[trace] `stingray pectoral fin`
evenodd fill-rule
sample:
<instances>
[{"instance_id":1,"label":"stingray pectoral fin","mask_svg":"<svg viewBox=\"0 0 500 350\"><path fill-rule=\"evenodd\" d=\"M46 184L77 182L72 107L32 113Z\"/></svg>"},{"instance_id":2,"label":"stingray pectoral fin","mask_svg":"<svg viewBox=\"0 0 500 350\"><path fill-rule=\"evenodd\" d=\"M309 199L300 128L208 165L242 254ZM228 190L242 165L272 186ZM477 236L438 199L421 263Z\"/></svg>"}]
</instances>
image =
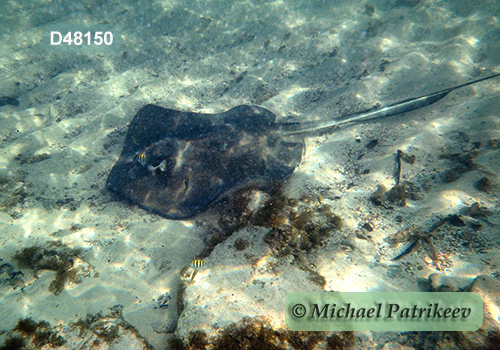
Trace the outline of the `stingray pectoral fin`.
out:
<instances>
[{"instance_id":1,"label":"stingray pectoral fin","mask_svg":"<svg viewBox=\"0 0 500 350\"><path fill-rule=\"evenodd\" d=\"M265 129L274 124L276 117L274 113L262 107L245 105L237 106L227 111L220 114L223 121L225 123L236 125L242 130L253 131Z\"/></svg>"}]
</instances>

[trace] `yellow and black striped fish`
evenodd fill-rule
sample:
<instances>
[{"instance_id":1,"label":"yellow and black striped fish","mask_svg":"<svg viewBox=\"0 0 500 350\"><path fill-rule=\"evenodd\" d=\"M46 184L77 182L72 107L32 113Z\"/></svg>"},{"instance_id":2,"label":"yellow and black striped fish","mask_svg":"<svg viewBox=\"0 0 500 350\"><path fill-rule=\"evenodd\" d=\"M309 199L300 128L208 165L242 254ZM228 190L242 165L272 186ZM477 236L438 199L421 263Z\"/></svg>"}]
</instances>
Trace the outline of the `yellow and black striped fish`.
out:
<instances>
[{"instance_id":1,"label":"yellow and black striped fish","mask_svg":"<svg viewBox=\"0 0 500 350\"><path fill-rule=\"evenodd\" d=\"M146 166L147 162L147 157L145 152L140 152L137 156L138 161L142 166Z\"/></svg>"},{"instance_id":2,"label":"yellow and black striped fish","mask_svg":"<svg viewBox=\"0 0 500 350\"><path fill-rule=\"evenodd\" d=\"M193 260L190 264L189 266L192 268L197 270L207 265L206 264L203 260Z\"/></svg>"},{"instance_id":3,"label":"yellow and black striped fish","mask_svg":"<svg viewBox=\"0 0 500 350\"><path fill-rule=\"evenodd\" d=\"M194 271L191 277L191 281L193 280L199 271L199 269L205 266L206 265L204 261L202 260L194 260L190 263L189 267L190 267L195 270Z\"/></svg>"}]
</instances>

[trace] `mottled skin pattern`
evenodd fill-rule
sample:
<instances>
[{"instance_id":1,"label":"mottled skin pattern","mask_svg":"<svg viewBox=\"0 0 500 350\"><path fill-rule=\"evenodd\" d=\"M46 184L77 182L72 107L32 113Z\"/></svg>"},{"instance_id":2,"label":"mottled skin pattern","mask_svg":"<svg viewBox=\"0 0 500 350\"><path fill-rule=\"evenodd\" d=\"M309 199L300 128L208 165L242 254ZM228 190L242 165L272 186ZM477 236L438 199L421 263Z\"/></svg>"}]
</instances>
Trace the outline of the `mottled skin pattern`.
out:
<instances>
[{"instance_id":1,"label":"mottled skin pattern","mask_svg":"<svg viewBox=\"0 0 500 350\"><path fill-rule=\"evenodd\" d=\"M183 219L194 215L203 210L218 197L237 188L248 187L266 188L273 180L289 177L300 161L304 150L303 139L296 137L284 137L275 132L269 132L273 127L275 119L274 114L260 107L238 106L226 112L217 114L204 114L175 111L148 104L140 110L131 122L122 154L109 175L107 185L109 189L149 210L171 219ZM145 155L146 162L140 161Z\"/></svg>"}]
</instances>

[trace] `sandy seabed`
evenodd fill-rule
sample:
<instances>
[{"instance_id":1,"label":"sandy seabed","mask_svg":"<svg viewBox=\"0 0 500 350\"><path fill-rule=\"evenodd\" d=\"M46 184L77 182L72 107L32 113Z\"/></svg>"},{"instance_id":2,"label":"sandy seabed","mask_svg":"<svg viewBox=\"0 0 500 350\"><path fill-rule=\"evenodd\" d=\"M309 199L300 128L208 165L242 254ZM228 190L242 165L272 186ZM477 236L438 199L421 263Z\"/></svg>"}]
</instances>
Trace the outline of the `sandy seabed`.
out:
<instances>
[{"instance_id":1,"label":"sandy seabed","mask_svg":"<svg viewBox=\"0 0 500 350\"><path fill-rule=\"evenodd\" d=\"M20 104L0 106L0 257L2 266L0 284L0 327L4 341L21 318L46 321L53 325L69 325L90 314L110 315L119 307L119 319L132 326L154 349L164 349L173 332L184 339L191 330L204 330L209 336L245 317L266 316L273 328L284 328L282 302L290 291L423 291L444 287L463 291L481 274L499 280L499 201L500 78L457 90L435 105L408 114L374 122L346 127L327 135L305 138L306 155L284 187L285 197L298 199L300 208L330 206L344 224L314 249L301 253L307 270L290 256L280 256L263 240L271 229L249 225L234 233L205 259L207 265L186 287L179 277L187 265L203 251L219 223L208 214L183 221L170 221L119 200L105 188L106 178L120 154L129 122L141 107L149 103L180 110L215 113L243 104L259 105L276 113L281 121L305 121L331 118L433 92L500 71L500 4L495 1L443 1L401 0L354 3L349 1L233 2L205 1L101 2L51 1L5 1L0 4L0 96L16 97ZM57 24L113 24L122 41L113 53L99 54L48 53L42 46L42 32ZM415 157L413 162L402 162L402 181L407 184L406 206L386 196L380 204L372 198L380 184L388 190L395 186L396 150ZM36 253L70 261L77 277L63 277L59 290L53 281L59 276L42 257L26 266L19 257L22 248L41 247ZM358 335L376 349L399 339L392 334L372 336ZM416 236L431 233L433 237L399 260L390 260L404 251ZM433 227L451 214L461 221L446 220L434 233ZM178 290L182 283L183 310L178 310ZM234 248L237 239L250 244L240 251Z\"/></svg>"}]
</instances>

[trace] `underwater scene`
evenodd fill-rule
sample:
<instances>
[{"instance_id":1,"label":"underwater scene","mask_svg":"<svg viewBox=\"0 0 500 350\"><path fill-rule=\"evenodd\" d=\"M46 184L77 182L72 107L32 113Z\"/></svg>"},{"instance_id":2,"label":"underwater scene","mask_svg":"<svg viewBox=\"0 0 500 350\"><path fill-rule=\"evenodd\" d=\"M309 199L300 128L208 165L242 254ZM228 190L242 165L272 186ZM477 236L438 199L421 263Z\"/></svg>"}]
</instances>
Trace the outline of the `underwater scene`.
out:
<instances>
[{"instance_id":1,"label":"underwater scene","mask_svg":"<svg viewBox=\"0 0 500 350\"><path fill-rule=\"evenodd\" d=\"M220 349L335 350L500 349L500 2L493 0L241 1L187 0L120 1L116 0L4 0L0 2L0 338L0 349ZM397 292L478 293L482 299L482 326L476 330L355 330L292 330L285 320L287 295L297 292Z\"/></svg>"}]
</instances>

